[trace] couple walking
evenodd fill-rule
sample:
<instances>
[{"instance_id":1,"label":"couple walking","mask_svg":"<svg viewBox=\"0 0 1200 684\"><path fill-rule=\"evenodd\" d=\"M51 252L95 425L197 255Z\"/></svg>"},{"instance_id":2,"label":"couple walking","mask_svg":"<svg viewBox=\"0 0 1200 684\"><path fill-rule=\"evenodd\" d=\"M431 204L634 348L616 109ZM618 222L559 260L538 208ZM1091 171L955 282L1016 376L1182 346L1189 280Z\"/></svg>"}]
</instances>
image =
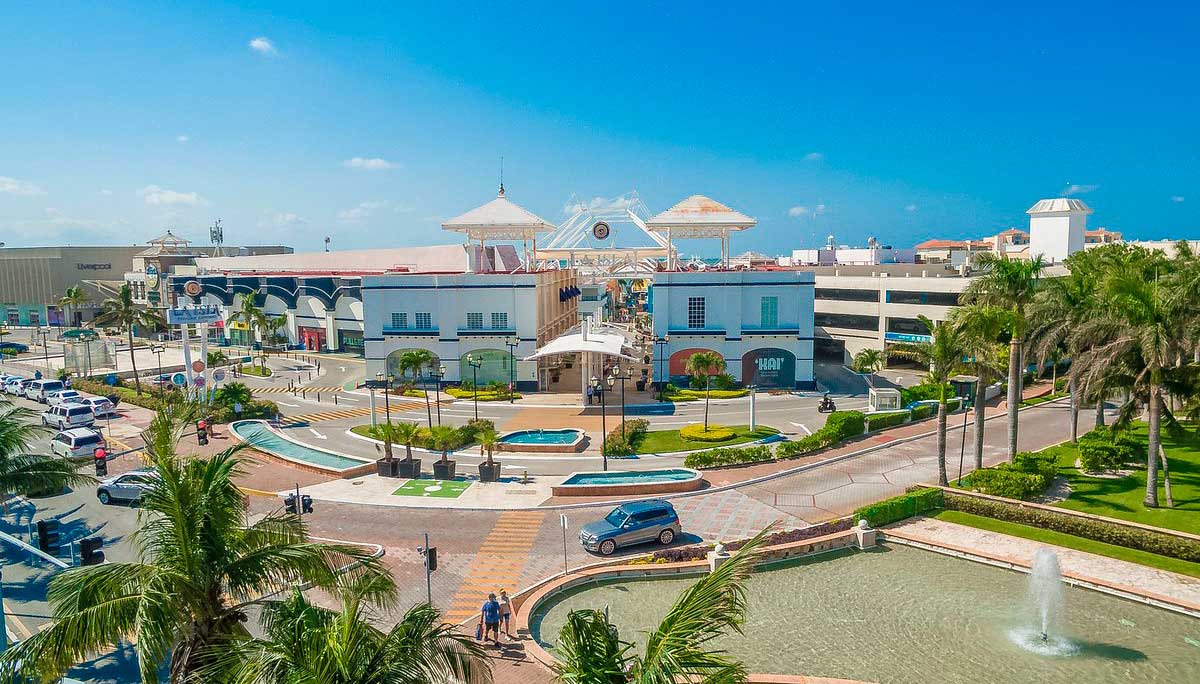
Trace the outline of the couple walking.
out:
<instances>
[{"instance_id":1,"label":"couple walking","mask_svg":"<svg viewBox=\"0 0 1200 684\"><path fill-rule=\"evenodd\" d=\"M512 610L510 599L505 590L501 588L499 598L493 593L489 593L487 599L481 608L480 619L476 632L476 639L485 642L489 633L493 635L493 642L499 647L499 636L501 623L503 623L504 633L507 639L512 640L510 625Z\"/></svg>"}]
</instances>

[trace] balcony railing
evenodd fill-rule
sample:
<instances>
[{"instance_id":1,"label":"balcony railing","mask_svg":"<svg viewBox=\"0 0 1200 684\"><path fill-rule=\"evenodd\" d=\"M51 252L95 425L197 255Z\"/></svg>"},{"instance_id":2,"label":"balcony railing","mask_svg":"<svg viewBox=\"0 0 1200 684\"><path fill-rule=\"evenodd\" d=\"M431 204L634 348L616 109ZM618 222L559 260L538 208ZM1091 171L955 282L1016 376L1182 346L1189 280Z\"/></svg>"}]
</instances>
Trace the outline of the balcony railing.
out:
<instances>
[{"instance_id":1,"label":"balcony railing","mask_svg":"<svg viewBox=\"0 0 1200 684\"><path fill-rule=\"evenodd\" d=\"M424 328L408 327L398 327L386 325L383 328L383 335L404 336L435 336L439 335L439 328L435 327Z\"/></svg>"}]
</instances>

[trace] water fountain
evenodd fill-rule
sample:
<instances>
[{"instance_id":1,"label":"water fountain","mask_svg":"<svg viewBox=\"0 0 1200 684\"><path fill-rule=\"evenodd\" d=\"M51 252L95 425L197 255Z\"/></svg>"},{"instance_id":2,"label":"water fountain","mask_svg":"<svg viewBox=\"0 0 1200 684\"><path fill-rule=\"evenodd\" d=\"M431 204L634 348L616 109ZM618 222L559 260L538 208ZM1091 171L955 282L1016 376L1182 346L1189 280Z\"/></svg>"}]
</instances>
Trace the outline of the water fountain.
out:
<instances>
[{"instance_id":1,"label":"water fountain","mask_svg":"<svg viewBox=\"0 0 1200 684\"><path fill-rule=\"evenodd\" d=\"M1019 646L1040 655L1055 656L1071 655L1077 651L1077 646L1062 634L1062 623L1065 609L1064 588L1061 571L1057 556L1051 548L1043 547L1037 551L1029 574L1026 601L1031 624L1013 629L1009 635Z\"/></svg>"}]
</instances>

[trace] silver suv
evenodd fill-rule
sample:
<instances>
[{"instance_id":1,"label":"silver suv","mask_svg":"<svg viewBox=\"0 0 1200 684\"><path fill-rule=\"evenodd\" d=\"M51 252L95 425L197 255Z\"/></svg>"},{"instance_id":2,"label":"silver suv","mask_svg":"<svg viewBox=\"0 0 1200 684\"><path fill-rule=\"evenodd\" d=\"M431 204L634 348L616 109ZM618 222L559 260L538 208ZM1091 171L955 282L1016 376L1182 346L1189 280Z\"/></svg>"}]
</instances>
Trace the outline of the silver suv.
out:
<instances>
[{"instance_id":1,"label":"silver suv","mask_svg":"<svg viewBox=\"0 0 1200 684\"><path fill-rule=\"evenodd\" d=\"M97 496L100 504L107 505L115 501L126 501L136 504L156 485L161 481L157 471L146 469L132 471L106 479L97 487Z\"/></svg>"}]
</instances>

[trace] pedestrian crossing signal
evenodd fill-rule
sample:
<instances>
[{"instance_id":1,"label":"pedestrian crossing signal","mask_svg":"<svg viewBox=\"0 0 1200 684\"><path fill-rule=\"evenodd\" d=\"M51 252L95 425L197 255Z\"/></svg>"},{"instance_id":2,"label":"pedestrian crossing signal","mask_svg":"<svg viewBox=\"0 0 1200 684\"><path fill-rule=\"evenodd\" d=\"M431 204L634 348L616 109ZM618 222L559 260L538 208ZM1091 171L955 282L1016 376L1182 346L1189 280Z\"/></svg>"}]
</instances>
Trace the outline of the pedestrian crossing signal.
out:
<instances>
[{"instance_id":1,"label":"pedestrian crossing signal","mask_svg":"<svg viewBox=\"0 0 1200 684\"><path fill-rule=\"evenodd\" d=\"M39 549L45 553L53 556L57 556L60 548L60 524L58 520L51 519L49 520L41 520L37 522L38 544Z\"/></svg>"}]
</instances>

